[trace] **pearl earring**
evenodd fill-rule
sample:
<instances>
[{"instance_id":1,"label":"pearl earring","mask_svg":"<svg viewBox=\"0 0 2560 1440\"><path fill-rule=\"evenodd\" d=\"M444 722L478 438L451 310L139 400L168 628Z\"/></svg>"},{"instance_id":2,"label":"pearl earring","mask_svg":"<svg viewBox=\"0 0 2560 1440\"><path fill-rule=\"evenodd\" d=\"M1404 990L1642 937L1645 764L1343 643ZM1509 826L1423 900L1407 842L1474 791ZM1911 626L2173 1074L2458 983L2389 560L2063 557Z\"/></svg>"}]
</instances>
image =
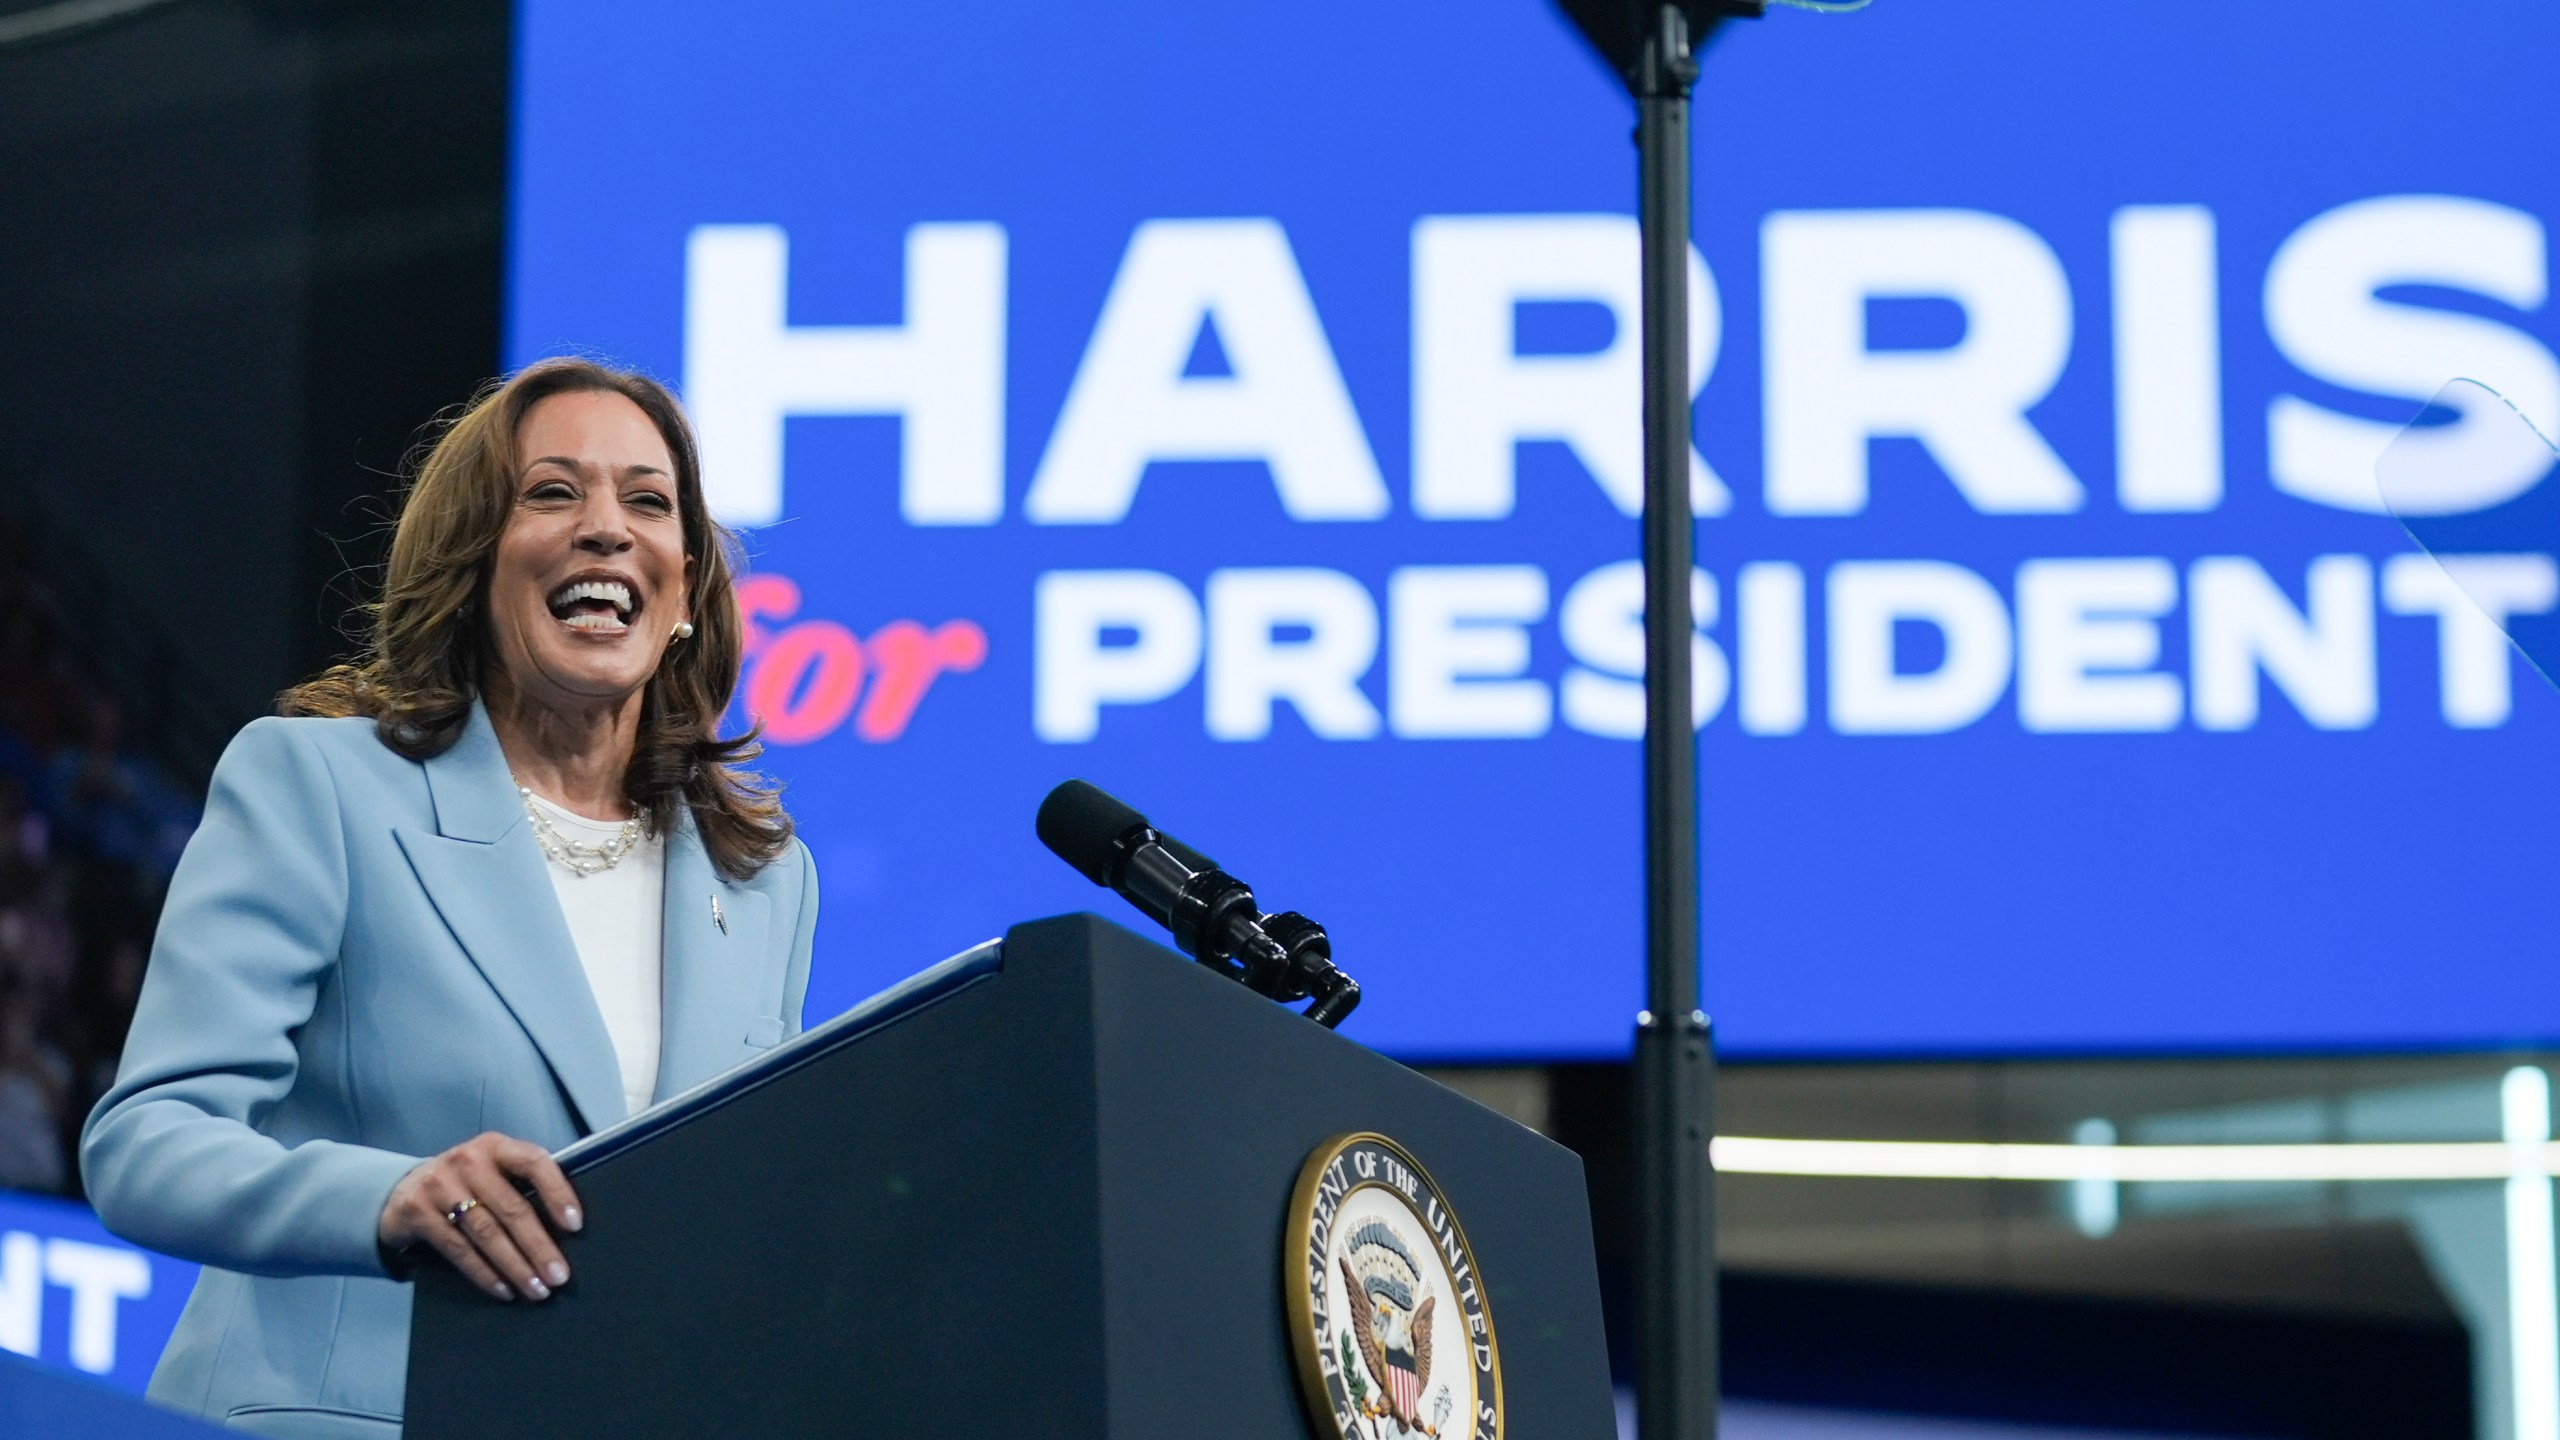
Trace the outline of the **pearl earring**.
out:
<instances>
[{"instance_id":1,"label":"pearl earring","mask_svg":"<svg viewBox=\"0 0 2560 1440\"><path fill-rule=\"evenodd\" d=\"M695 633L695 628L691 621L679 621L673 629L673 638L677 640L683 640L691 638Z\"/></svg>"}]
</instances>

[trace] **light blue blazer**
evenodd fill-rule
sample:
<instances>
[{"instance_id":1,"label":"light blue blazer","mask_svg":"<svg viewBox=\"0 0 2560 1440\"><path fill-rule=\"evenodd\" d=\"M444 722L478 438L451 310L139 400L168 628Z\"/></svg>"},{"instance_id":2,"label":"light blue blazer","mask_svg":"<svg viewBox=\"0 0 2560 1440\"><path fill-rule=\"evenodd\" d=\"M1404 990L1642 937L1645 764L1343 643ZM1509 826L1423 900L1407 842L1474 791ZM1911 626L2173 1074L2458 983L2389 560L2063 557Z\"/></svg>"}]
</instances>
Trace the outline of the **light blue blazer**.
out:
<instances>
[{"instance_id":1,"label":"light blue blazer","mask_svg":"<svg viewBox=\"0 0 2560 1440\"><path fill-rule=\"evenodd\" d=\"M403 1408L411 1291L386 1272L375 1228L392 1188L418 1161L492 1129L556 1149L626 1116L616 1056L487 716L476 706L462 738L445 754L420 764L387 749L364 719L259 719L237 735L216 768L204 816L173 877L117 1082L88 1120L81 1153L89 1194L106 1225L127 1240L207 1265L149 1387L154 1400L271 1437L392 1437ZM666 861L659 1096L671 1096L798 1032L819 891L801 844L741 885L720 879L689 822L668 837Z\"/></svg>"}]
</instances>

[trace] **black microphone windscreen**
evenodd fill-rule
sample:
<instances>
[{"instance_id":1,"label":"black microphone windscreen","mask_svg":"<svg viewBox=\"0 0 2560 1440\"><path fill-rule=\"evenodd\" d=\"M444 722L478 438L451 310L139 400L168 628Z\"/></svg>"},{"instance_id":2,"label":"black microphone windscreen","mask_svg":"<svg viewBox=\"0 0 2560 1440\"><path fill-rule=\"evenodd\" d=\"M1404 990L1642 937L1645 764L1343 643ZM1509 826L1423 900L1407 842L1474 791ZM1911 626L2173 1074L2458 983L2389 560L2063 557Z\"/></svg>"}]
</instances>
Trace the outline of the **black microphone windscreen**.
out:
<instances>
[{"instance_id":1,"label":"black microphone windscreen","mask_svg":"<svg viewBox=\"0 0 2560 1440\"><path fill-rule=\"evenodd\" d=\"M1037 835L1044 845L1097 885L1108 886L1118 854L1115 843L1132 829L1147 825L1144 816L1097 787L1081 780L1068 780L1052 790L1039 807L1035 823Z\"/></svg>"}]
</instances>

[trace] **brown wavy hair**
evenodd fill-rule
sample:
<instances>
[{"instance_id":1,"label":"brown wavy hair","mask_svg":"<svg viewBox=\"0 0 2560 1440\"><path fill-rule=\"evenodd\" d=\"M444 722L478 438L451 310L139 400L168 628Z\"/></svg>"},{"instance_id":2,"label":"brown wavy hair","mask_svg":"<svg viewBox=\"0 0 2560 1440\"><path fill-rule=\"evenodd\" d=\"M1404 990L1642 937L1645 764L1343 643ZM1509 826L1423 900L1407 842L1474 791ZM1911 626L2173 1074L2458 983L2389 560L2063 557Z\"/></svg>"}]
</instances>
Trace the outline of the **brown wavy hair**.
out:
<instances>
[{"instance_id":1,"label":"brown wavy hair","mask_svg":"<svg viewBox=\"0 0 2560 1440\"><path fill-rule=\"evenodd\" d=\"M492 648L484 617L493 556L516 505L519 425L535 404L557 394L598 391L623 395L649 416L673 457L685 551L694 562L689 607L696 634L670 648L644 691L637 743L623 782L626 799L662 834L687 810L715 867L731 880L744 880L785 851L794 829L773 787L744 766L762 751L754 732L723 740L716 731L739 682L744 632L733 588L738 542L708 514L694 435L676 399L656 380L585 359L544 360L486 387L424 443L399 507L381 597L369 605L370 639L360 655L282 693L277 706L282 715L370 717L384 745L415 761L441 754L457 742L486 683Z\"/></svg>"}]
</instances>

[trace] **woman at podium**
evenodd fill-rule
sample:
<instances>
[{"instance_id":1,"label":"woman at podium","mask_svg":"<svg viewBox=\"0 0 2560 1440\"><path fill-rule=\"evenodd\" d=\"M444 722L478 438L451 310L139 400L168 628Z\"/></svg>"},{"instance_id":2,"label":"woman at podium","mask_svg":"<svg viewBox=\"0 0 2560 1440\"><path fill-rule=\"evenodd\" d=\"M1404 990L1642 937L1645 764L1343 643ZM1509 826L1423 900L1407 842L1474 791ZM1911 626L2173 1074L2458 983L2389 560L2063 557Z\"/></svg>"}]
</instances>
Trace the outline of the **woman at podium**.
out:
<instances>
[{"instance_id":1,"label":"woman at podium","mask_svg":"<svg viewBox=\"0 0 2560 1440\"><path fill-rule=\"evenodd\" d=\"M402 1413L410 1294L399 1278L415 1257L442 1256L498 1303L539 1304L573 1279L554 1235L592 1223L549 1152L774 1046L798 1030L818 897L812 864L774 793L742 768L755 745L717 733L738 679L743 639L726 534L709 517L691 431L672 395L651 380L579 360L539 363L483 394L433 444L404 499L367 653L293 689L231 743L214 774L204 818L173 878L118 1079L89 1119L81 1151L88 1191L105 1223L124 1238L207 1266L150 1385L155 1400L265 1435L394 1436Z\"/></svg>"}]
</instances>

